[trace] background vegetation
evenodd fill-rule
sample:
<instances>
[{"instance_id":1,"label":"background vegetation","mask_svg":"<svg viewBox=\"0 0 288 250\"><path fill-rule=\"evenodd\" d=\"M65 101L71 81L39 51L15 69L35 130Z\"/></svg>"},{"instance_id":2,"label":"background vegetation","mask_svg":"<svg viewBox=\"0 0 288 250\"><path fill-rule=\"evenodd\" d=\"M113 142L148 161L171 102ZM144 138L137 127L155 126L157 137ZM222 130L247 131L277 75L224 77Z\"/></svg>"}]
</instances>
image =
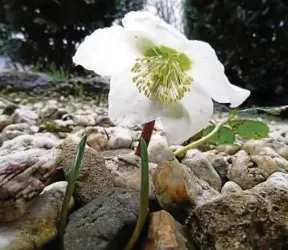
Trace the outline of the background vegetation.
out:
<instances>
[{"instance_id":1,"label":"background vegetation","mask_svg":"<svg viewBox=\"0 0 288 250\"><path fill-rule=\"evenodd\" d=\"M228 77L235 84L252 90L252 100L253 104L269 105L288 104L288 4L287 0L183 0L184 14L183 21L185 34L190 38L207 41L215 48L220 60L224 63ZM98 28L109 26L115 21L119 20L128 11L141 9L150 1L155 2L157 12L167 21L175 21L180 12L175 16L176 3L171 5L172 0L39 0L35 1L27 0L0 0L0 50L0 54L8 56L13 60L25 64L32 65L39 70L56 69L66 72L81 71L82 69L73 67L71 56L75 51L75 46L87 35Z\"/></svg>"},{"instance_id":2,"label":"background vegetation","mask_svg":"<svg viewBox=\"0 0 288 250\"><path fill-rule=\"evenodd\" d=\"M288 104L288 0L185 0L186 24L185 29L186 33L190 38L203 40L208 42L215 48L220 59L224 63L228 77L233 83L251 90L254 100L257 104L269 105Z\"/></svg>"},{"instance_id":3,"label":"background vegetation","mask_svg":"<svg viewBox=\"0 0 288 250\"><path fill-rule=\"evenodd\" d=\"M0 54L6 55L23 64L31 64L35 66L40 70L53 66L56 69L71 71L73 67L71 55L75 53L75 45L80 42L87 35L98 28L110 26L115 19L121 18L127 11L141 9L145 0L138 0L134 1L124 0L39 0L35 1L27 0L3 0L0 9L0 25L2 45L0 48Z\"/></svg>"}]
</instances>

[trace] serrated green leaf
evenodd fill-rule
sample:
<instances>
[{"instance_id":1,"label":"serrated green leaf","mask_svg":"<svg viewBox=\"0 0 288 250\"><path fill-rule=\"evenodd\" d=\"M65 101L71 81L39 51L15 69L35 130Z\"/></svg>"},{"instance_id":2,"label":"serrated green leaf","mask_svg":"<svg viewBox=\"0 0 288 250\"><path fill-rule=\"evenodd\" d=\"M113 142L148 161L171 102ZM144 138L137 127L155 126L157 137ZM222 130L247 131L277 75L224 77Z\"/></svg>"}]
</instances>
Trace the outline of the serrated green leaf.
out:
<instances>
[{"instance_id":1,"label":"serrated green leaf","mask_svg":"<svg viewBox=\"0 0 288 250\"><path fill-rule=\"evenodd\" d=\"M216 134L211 137L208 141L213 144L217 145L226 144L232 144L235 140L235 135L231 129L227 127L223 126L221 126L221 127ZM203 134L204 136L210 133L215 127L214 125L210 125L204 129Z\"/></svg>"},{"instance_id":2,"label":"serrated green leaf","mask_svg":"<svg viewBox=\"0 0 288 250\"><path fill-rule=\"evenodd\" d=\"M242 119L235 119L230 121L229 120L229 125L230 125L234 133L237 134L246 139L258 139L268 137L269 132L269 128L267 124L261 121L256 120Z\"/></svg>"}]
</instances>

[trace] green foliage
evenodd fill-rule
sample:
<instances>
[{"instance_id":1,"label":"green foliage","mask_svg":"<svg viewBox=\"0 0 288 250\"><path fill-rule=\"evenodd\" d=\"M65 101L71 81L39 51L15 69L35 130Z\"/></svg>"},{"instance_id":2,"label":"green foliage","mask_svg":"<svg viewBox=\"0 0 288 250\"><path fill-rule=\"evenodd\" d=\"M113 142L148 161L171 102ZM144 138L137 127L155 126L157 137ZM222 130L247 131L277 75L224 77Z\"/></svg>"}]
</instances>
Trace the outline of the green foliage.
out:
<instances>
[{"instance_id":1,"label":"green foliage","mask_svg":"<svg viewBox=\"0 0 288 250\"><path fill-rule=\"evenodd\" d=\"M69 79L70 77L70 76L69 72L64 71L61 67L60 70L55 70L48 72L48 75L51 76L54 81L65 81Z\"/></svg>"},{"instance_id":2,"label":"green foliage","mask_svg":"<svg viewBox=\"0 0 288 250\"><path fill-rule=\"evenodd\" d=\"M140 206L139 213L137 221L136 226L128 244L126 245L125 250L129 250L133 249L134 246L141 233L143 227L145 223L147 216L149 212L149 166L148 159L147 146L144 139L142 137L141 140L140 144L141 152L141 177L140 198Z\"/></svg>"},{"instance_id":3,"label":"green foliage","mask_svg":"<svg viewBox=\"0 0 288 250\"><path fill-rule=\"evenodd\" d=\"M235 139L235 135L233 131L229 127L225 126L221 126L219 130L208 140L209 142L216 145L225 144L230 144L234 143ZM214 125L209 125L211 126L206 127L203 132L203 136L205 136L212 132L213 131L215 127Z\"/></svg>"},{"instance_id":4,"label":"green foliage","mask_svg":"<svg viewBox=\"0 0 288 250\"><path fill-rule=\"evenodd\" d=\"M250 108L238 111L241 113L250 114L252 115L264 113L265 114L274 116L287 117L288 109L288 105L283 105L285 106L271 107L262 107Z\"/></svg>"},{"instance_id":5,"label":"green foliage","mask_svg":"<svg viewBox=\"0 0 288 250\"><path fill-rule=\"evenodd\" d=\"M259 139L268 137L269 133L269 128L267 124L263 122L258 120L246 119L237 119L234 115L230 115L227 120L222 123L216 124L219 128L215 130L216 126L214 125L210 125L203 130L203 137L199 141L206 137L207 137L207 140L203 140L212 144L217 145L226 144L230 144L234 143L236 134L237 135L245 139ZM239 113L242 111L238 111Z\"/></svg>"},{"instance_id":6,"label":"green foliage","mask_svg":"<svg viewBox=\"0 0 288 250\"><path fill-rule=\"evenodd\" d=\"M239 119L234 119L230 121L229 120L229 125L230 125L235 134L237 134L246 139L259 139L263 138L268 137L269 131L269 127L263 122L257 120Z\"/></svg>"},{"instance_id":7,"label":"green foliage","mask_svg":"<svg viewBox=\"0 0 288 250\"><path fill-rule=\"evenodd\" d=\"M186 16L186 34L190 38L203 40L210 43L215 50L221 61L225 65L226 73L232 83L246 88L252 90L252 96L249 100L255 104L270 106L271 105L282 105L287 102L288 96L288 87L287 83L288 79L288 4L287 0L194 0L185 0L185 5L184 9Z\"/></svg>"},{"instance_id":8,"label":"green foliage","mask_svg":"<svg viewBox=\"0 0 288 250\"><path fill-rule=\"evenodd\" d=\"M0 55L11 57L11 59L24 65L28 65L37 66L38 70L44 70L51 67L52 64L55 69L62 69L70 72L76 70L75 66L72 62L72 56L75 52L75 47L83 40L85 36L92 33L95 29L110 26L114 20L122 16L127 12L131 10L141 9L145 0L51 0L39 0L35 1L27 0L2 0L4 4L0 4ZM22 38L16 37L15 34L22 34ZM82 67L77 67L78 71L83 71Z\"/></svg>"}]
</instances>

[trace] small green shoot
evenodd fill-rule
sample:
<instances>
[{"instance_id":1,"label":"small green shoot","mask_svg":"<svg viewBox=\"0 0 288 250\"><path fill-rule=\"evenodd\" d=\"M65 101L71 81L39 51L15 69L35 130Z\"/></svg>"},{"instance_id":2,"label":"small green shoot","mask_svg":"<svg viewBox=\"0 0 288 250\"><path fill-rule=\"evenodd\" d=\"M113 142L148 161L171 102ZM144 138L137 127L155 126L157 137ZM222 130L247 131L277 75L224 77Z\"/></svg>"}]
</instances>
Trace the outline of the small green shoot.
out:
<instances>
[{"instance_id":1,"label":"small green shoot","mask_svg":"<svg viewBox=\"0 0 288 250\"><path fill-rule=\"evenodd\" d=\"M65 230L70 201L73 194L76 182L78 176L79 170L81 166L84 155L85 145L86 145L87 135L84 135L81 139L78 145L77 150L77 151L72 168L69 173L68 178L68 185L65 194L62 206L59 220L58 225L58 236L61 242L62 247L63 249L63 242L64 230Z\"/></svg>"},{"instance_id":2,"label":"small green shoot","mask_svg":"<svg viewBox=\"0 0 288 250\"><path fill-rule=\"evenodd\" d=\"M149 170L148 159L147 146L145 141L142 137L141 140L140 144L141 152L141 177L140 198L140 206L139 213L135 229L134 230L132 236L129 241L125 248L125 250L129 250L133 249L134 246L141 233L143 227L145 223L147 216L149 212Z\"/></svg>"}]
</instances>

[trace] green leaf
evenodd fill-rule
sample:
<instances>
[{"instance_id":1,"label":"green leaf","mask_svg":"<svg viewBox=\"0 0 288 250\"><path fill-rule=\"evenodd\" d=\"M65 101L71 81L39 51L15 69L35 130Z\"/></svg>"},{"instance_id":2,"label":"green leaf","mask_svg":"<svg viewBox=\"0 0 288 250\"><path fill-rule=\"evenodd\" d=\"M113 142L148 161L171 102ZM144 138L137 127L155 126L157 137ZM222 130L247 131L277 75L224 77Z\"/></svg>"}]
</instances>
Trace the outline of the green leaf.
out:
<instances>
[{"instance_id":1,"label":"green leaf","mask_svg":"<svg viewBox=\"0 0 288 250\"><path fill-rule=\"evenodd\" d=\"M139 214L135 228L131 237L128 243L125 248L125 250L129 250L133 249L134 246L138 239L140 235L146 220L147 216L149 212L149 166L148 159L147 146L144 139L142 137L141 140L140 144L141 154L141 178L140 199L140 205Z\"/></svg>"},{"instance_id":2,"label":"green leaf","mask_svg":"<svg viewBox=\"0 0 288 250\"><path fill-rule=\"evenodd\" d=\"M231 129L225 126L221 126L219 130L208 140L209 142L216 145L227 144L232 144L235 140L235 135ZM205 136L211 132L215 127L214 125L209 125L211 126L206 127L203 132L203 136Z\"/></svg>"},{"instance_id":3,"label":"green leaf","mask_svg":"<svg viewBox=\"0 0 288 250\"><path fill-rule=\"evenodd\" d=\"M269 128L267 124L261 121L256 120L242 119L235 119L230 121L229 120L229 125L230 125L234 133L237 134L246 139L258 139L268 137L269 132Z\"/></svg>"},{"instance_id":4,"label":"green leaf","mask_svg":"<svg viewBox=\"0 0 288 250\"><path fill-rule=\"evenodd\" d=\"M268 115L278 116L282 114L281 113L286 111L287 109L288 111L288 105L283 105L285 106L269 107L260 107L250 108L238 111L238 113L246 113L254 115L257 114L266 113Z\"/></svg>"}]
</instances>

